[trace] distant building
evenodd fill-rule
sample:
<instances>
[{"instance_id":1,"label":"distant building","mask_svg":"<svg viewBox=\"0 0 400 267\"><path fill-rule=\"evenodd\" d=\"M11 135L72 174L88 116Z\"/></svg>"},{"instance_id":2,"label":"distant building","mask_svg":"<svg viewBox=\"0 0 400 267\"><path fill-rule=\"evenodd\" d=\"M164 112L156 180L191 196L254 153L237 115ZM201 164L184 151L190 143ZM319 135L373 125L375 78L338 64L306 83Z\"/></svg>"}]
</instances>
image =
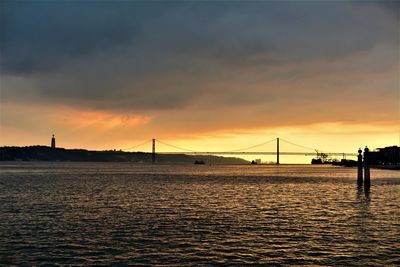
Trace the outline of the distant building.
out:
<instances>
[{"instance_id":1,"label":"distant building","mask_svg":"<svg viewBox=\"0 0 400 267\"><path fill-rule=\"evenodd\" d=\"M51 140L51 148L56 148L56 142L54 134L53 133Z\"/></svg>"},{"instance_id":2,"label":"distant building","mask_svg":"<svg viewBox=\"0 0 400 267\"><path fill-rule=\"evenodd\" d=\"M371 152L369 152L370 156L370 163L372 164L387 165L400 165L400 147L396 146L390 146L392 147L379 148L375 151Z\"/></svg>"}]
</instances>

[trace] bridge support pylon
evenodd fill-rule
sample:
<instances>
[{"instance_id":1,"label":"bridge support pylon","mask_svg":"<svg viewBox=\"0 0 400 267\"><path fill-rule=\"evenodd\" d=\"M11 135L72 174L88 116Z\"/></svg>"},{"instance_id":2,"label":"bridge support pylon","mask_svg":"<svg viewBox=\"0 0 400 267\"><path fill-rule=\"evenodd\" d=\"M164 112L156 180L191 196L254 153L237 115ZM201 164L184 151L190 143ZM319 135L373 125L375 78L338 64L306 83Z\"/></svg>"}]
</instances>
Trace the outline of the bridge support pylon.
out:
<instances>
[{"instance_id":1,"label":"bridge support pylon","mask_svg":"<svg viewBox=\"0 0 400 267\"><path fill-rule=\"evenodd\" d=\"M155 153L156 149L156 139L152 139L152 163L155 163L155 159L156 153L155 155L156 151Z\"/></svg>"},{"instance_id":2,"label":"bridge support pylon","mask_svg":"<svg viewBox=\"0 0 400 267\"><path fill-rule=\"evenodd\" d=\"M279 138L277 138L277 154L276 152L277 158L277 165L281 164L280 163L279 147Z\"/></svg>"}]
</instances>

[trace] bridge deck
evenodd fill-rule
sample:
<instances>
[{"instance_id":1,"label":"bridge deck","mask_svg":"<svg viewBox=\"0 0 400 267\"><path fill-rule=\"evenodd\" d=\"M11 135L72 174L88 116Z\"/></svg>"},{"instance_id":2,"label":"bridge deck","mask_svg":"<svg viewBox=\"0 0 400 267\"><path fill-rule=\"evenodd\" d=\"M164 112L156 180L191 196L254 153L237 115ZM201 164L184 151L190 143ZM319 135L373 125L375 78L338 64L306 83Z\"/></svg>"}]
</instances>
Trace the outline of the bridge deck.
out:
<instances>
[{"instance_id":1,"label":"bridge deck","mask_svg":"<svg viewBox=\"0 0 400 267\"><path fill-rule=\"evenodd\" d=\"M224 152L220 151L222 152L157 152L157 154L178 154L197 155L277 155L277 152L236 152ZM309 156L317 156L317 152L279 152L279 155L290 155ZM357 154L355 153L323 153L324 154L328 156L357 156ZM320 152L319 155L322 154Z\"/></svg>"}]
</instances>

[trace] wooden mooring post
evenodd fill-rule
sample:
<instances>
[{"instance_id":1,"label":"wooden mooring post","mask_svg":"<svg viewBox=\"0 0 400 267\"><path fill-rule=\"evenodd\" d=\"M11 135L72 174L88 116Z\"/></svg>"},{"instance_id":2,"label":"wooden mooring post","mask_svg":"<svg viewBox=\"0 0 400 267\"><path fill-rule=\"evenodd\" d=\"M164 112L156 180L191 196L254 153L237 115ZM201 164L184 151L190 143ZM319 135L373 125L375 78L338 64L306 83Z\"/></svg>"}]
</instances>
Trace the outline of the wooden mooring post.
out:
<instances>
[{"instance_id":1,"label":"wooden mooring post","mask_svg":"<svg viewBox=\"0 0 400 267\"><path fill-rule=\"evenodd\" d=\"M358 170L357 183L359 188L361 188L363 184L363 159L361 147L358 151Z\"/></svg>"},{"instance_id":2,"label":"wooden mooring post","mask_svg":"<svg viewBox=\"0 0 400 267\"><path fill-rule=\"evenodd\" d=\"M369 190L370 188L370 183L371 185L370 178L370 165L369 167L370 159L369 151L368 147L365 147L364 152L364 186L365 190Z\"/></svg>"},{"instance_id":3,"label":"wooden mooring post","mask_svg":"<svg viewBox=\"0 0 400 267\"><path fill-rule=\"evenodd\" d=\"M370 156L368 147L365 147L364 151L364 155L362 155L362 152L361 147L358 151L358 166L357 183L359 190L364 184L364 188L366 192L370 192L369 191L371 185L370 176Z\"/></svg>"},{"instance_id":4,"label":"wooden mooring post","mask_svg":"<svg viewBox=\"0 0 400 267\"><path fill-rule=\"evenodd\" d=\"M155 163L156 157L156 139L152 139L152 163Z\"/></svg>"}]
</instances>

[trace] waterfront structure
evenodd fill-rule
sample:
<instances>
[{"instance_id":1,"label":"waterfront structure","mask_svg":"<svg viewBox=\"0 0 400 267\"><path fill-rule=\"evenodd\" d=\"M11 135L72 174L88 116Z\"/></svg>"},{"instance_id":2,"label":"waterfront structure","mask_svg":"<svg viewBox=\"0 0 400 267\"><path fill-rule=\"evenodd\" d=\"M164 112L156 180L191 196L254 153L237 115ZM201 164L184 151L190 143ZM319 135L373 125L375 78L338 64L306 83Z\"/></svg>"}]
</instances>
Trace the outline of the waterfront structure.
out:
<instances>
[{"instance_id":1,"label":"waterfront structure","mask_svg":"<svg viewBox=\"0 0 400 267\"><path fill-rule=\"evenodd\" d=\"M369 160L371 164L376 165L399 165L400 163L400 147L396 146L391 146L389 147L379 148L375 151L370 151L369 154Z\"/></svg>"}]
</instances>

